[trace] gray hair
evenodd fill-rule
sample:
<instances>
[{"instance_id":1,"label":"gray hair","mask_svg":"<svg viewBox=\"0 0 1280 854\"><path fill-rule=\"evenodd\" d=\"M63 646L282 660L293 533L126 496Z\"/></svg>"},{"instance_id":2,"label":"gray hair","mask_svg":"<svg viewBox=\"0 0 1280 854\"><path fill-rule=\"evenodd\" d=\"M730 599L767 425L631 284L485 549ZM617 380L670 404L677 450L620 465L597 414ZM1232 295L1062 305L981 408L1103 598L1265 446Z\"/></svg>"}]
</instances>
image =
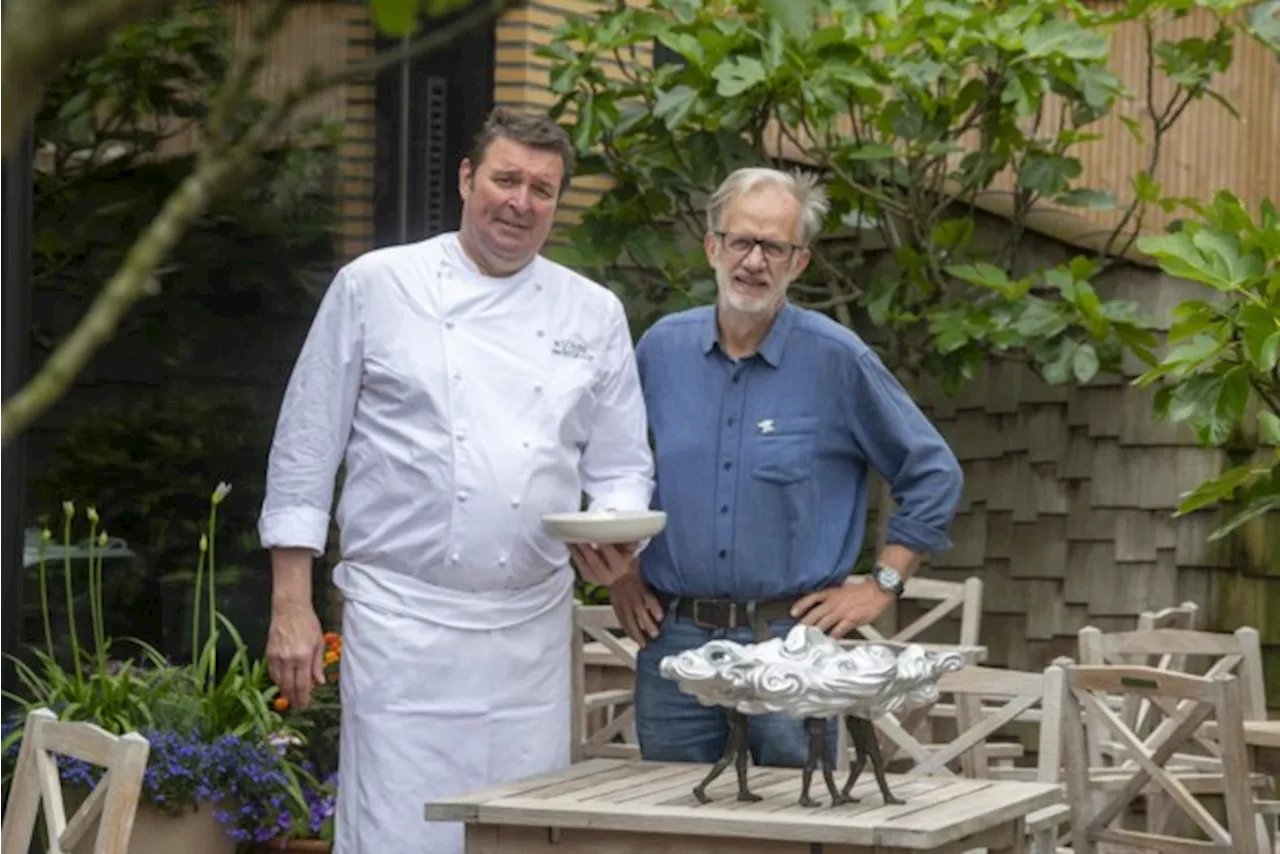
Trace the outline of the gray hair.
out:
<instances>
[{"instance_id":1,"label":"gray hair","mask_svg":"<svg viewBox=\"0 0 1280 854\"><path fill-rule=\"evenodd\" d=\"M819 184L819 178L816 174L797 171L787 172L765 167L748 167L735 170L723 181L710 198L706 211L708 230L713 232L719 229L723 213L729 204L760 186L766 184L776 186L791 194L800 205L802 230L801 243L807 247L821 232L829 206L826 192Z\"/></svg>"}]
</instances>

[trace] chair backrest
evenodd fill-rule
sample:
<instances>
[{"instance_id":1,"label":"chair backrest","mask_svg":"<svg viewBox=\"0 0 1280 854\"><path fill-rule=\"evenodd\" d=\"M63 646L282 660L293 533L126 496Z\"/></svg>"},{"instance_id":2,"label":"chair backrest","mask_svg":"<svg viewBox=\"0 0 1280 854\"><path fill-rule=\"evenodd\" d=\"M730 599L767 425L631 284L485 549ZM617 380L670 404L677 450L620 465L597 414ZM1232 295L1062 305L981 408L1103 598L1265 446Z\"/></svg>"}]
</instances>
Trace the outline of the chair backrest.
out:
<instances>
[{"instance_id":1,"label":"chair backrest","mask_svg":"<svg viewBox=\"0 0 1280 854\"><path fill-rule=\"evenodd\" d=\"M1199 607L1195 602L1187 601L1178 605L1165 608L1158 611L1144 611L1138 615L1137 630L1142 631L1165 628L1184 629L1193 630L1197 628L1199 612Z\"/></svg>"},{"instance_id":2,"label":"chair backrest","mask_svg":"<svg viewBox=\"0 0 1280 854\"><path fill-rule=\"evenodd\" d=\"M1204 676L1174 672L1149 666L1067 665L1066 670L1067 689L1063 717L1065 779L1071 811L1073 850L1078 854L1095 854L1098 842L1145 848L1157 840L1162 850L1218 852L1222 854L1261 854L1254 824L1250 777L1243 728L1241 679L1224 674ZM1227 826L1223 827L1164 764L1178 753L1210 717L1217 719ZM1153 783L1207 835L1209 843L1160 837L1112 826L1133 800L1151 788ZM1086 719L1098 720L1108 730L1112 740L1126 750L1128 762L1112 770L1129 773L1122 785L1103 791L1091 777ZM1170 715L1173 726L1165 731L1161 726L1146 740L1133 731L1107 702L1107 696L1140 696Z\"/></svg>"},{"instance_id":3,"label":"chair backrest","mask_svg":"<svg viewBox=\"0 0 1280 854\"><path fill-rule=\"evenodd\" d=\"M575 603L571 647L572 691L571 754L574 762L593 757L633 758L639 755L634 733L634 675L638 648L632 640L621 634L621 627L611 606L588 606ZM590 685L594 673L607 684L602 687Z\"/></svg>"},{"instance_id":4,"label":"chair backrest","mask_svg":"<svg viewBox=\"0 0 1280 854\"><path fill-rule=\"evenodd\" d=\"M1234 675L1239 678L1243 718L1247 720L1266 720L1267 712L1260 638L1255 628L1243 627L1232 633L1218 633L1186 629L1158 628L1105 634L1094 626L1081 629L1078 636L1078 661L1083 666L1143 666L1168 672L1184 672L1191 659L1205 661L1202 675L1211 678L1221 675ZM1145 696L1136 693L1122 697L1120 719L1145 739L1158 732L1164 737L1175 725L1168 719L1158 721L1157 711ZM1105 732L1098 722L1088 715L1090 731L1089 747L1091 760L1097 765L1103 765L1102 748ZM1201 745L1215 756L1217 746L1205 740Z\"/></svg>"},{"instance_id":5,"label":"chair backrest","mask_svg":"<svg viewBox=\"0 0 1280 854\"><path fill-rule=\"evenodd\" d=\"M5 852L26 852L31 844L38 813L42 806L50 854L59 854L75 849L97 821L97 830L92 854L127 854L149 753L149 742L136 732L116 736L89 722L61 722L49 709L36 709L27 716L4 816L1 847ZM56 758L59 754L105 768L106 772L69 821L66 814Z\"/></svg>"},{"instance_id":6,"label":"chair backrest","mask_svg":"<svg viewBox=\"0 0 1280 854\"><path fill-rule=\"evenodd\" d=\"M922 615L887 638L870 625L859 626L858 630L864 637L874 640L910 641L957 609L961 610L959 637L956 643L963 646L978 646L982 613L983 583L980 577L973 576L961 581L948 581L930 578L912 577L905 582L902 599L937 603Z\"/></svg>"},{"instance_id":7,"label":"chair backrest","mask_svg":"<svg viewBox=\"0 0 1280 854\"><path fill-rule=\"evenodd\" d=\"M1060 778L1061 746L1061 705L1064 688L1064 668L1056 662L1040 673L970 665L958 671L944 674L938 680L939 697L951 697L955 706L957 735L951 742L923 745L916 736L918 719L929 712L928 708L910 711L901 721L892 715L884 715L873 723L884 737L882 752L887 762L892 756L904 754L913 765L904 771L909 774L956 774L950 766L958 762L962 776L978 778L997 776L1030 778L1045 782L1057 782ZM994 774L987 739L1038 706L1040 715L1037 769L1027 769L1025 774L1012 773L1023 769L1001 769L1001 774Z\"/></svg>"}]
</instances>

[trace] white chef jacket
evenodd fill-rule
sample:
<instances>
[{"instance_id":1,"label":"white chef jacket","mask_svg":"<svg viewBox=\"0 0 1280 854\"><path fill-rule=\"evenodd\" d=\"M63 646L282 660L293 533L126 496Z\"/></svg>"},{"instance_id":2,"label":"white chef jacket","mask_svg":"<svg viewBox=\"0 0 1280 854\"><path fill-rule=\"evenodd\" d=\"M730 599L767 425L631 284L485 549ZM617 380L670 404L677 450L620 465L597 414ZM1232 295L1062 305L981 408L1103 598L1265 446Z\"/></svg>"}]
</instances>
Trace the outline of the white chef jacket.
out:
<instances>
[{"instance_id":1,"label":"white chef jacket","mask_svg":"<svg viewBox=\"0 0 1280 854\"><path fill-rule=\"evenodd\" d=\"M572 584L566 547L542 532L543 514L578 510L585 491L593 508L648 509L653 487L653 462L630 332L622 303L611 291L541 256L509 278L482 275L451 232L418 243L375 250L342 267L324 296L287 387L269 460L267 487L258 529L263 546L324 550L337 469L345 460L345 475L337 510L342 558L333 579L346 598L464 629L488 629L516 624L552 608Z\"/></svg>"}]
</instances>

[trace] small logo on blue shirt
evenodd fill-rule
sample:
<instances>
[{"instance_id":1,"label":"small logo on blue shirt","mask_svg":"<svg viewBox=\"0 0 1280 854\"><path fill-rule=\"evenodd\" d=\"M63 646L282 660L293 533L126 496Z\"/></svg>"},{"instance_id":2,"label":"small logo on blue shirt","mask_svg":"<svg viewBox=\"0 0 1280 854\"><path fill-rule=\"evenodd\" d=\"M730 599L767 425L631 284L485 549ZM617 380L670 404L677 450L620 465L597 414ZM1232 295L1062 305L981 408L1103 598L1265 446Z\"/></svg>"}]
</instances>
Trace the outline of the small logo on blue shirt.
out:
<instances>
[{"instance_id":1,"label":"small logo on blue shirt","mask_svg":"<svg viewBox=\"0 0 1280 854\"><path fill-rule=\"evenodd\" d=\"M765 419L758 421L756 426L759 433L764 434L770 434L774 432L775 428L773 419Z\"/></svg>"}]
</instances>

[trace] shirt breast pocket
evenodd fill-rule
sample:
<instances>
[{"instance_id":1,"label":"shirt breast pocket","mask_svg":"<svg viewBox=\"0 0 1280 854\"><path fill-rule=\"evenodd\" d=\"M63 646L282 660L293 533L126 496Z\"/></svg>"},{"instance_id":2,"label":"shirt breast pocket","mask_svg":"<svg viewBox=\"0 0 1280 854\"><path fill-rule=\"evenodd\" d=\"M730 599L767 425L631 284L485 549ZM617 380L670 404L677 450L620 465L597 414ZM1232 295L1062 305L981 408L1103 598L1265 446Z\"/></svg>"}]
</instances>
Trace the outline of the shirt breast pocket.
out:
<instances>
[{"instance_id":1,"label":"shirt breast pocket","mask_svg":"<svg viewBox=\"0 0 1280 854\"><path fill-rule=\"evenodd\" d=\"M765 419L757 424L752 443L752 475L762 480L779 484L795 483L810 478L814 473L817 444L817 431L818 423L816 418L799 416L789 418Z\"/></svg>"}]
</instances>

